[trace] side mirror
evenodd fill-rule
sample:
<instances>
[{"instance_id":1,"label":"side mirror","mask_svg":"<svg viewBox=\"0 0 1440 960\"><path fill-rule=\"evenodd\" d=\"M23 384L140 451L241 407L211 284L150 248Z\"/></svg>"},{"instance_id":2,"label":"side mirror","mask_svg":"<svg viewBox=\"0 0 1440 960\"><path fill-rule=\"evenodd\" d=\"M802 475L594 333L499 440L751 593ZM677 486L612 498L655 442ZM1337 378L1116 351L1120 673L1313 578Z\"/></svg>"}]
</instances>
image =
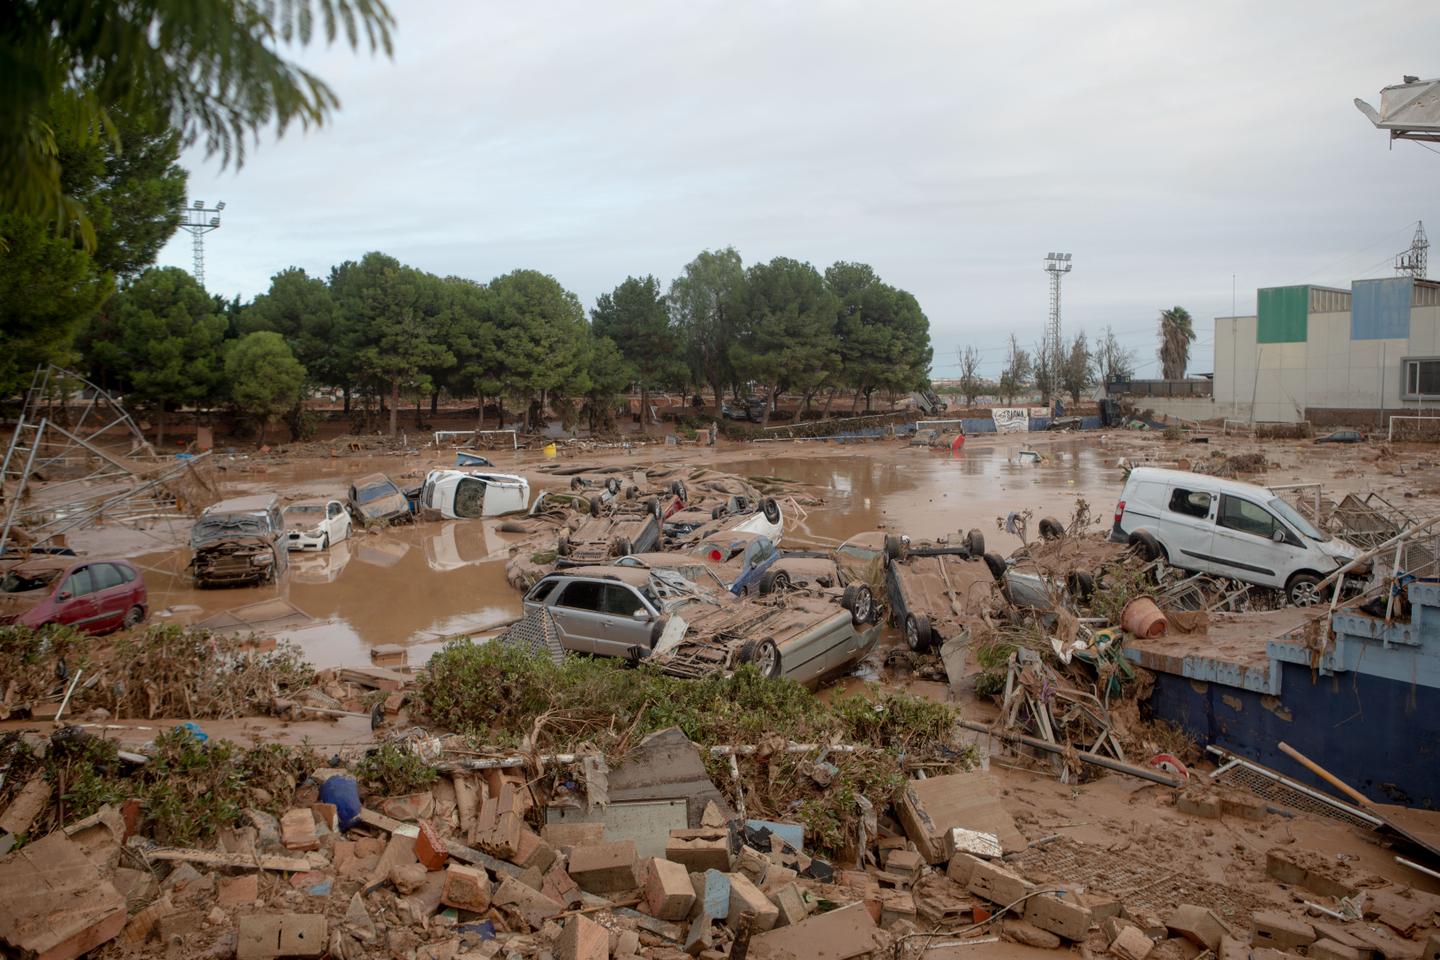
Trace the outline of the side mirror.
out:
<instances>
[{"instance_id":1,"label":"side mirror","mask_svg":"<svg viewBox=\"0 0 1440 960\"><path fill-rule=\"evenodd\" d=\"M647 621L649 618L649 612L643 608L635 610L632 614L632 618L637 621Z\"/></svg>"},{"instance_id":2,"label":"side mirror","mask_svg":"<svg viewBox=\"0 0 1440 960\"><path fill-rule=\"evenodd\" d=\"M1283 529L1276 527L1272 534L1272 540L1277 543L1282 543L1286 542L1286 535Z\"/></svg>"}]
</instances>

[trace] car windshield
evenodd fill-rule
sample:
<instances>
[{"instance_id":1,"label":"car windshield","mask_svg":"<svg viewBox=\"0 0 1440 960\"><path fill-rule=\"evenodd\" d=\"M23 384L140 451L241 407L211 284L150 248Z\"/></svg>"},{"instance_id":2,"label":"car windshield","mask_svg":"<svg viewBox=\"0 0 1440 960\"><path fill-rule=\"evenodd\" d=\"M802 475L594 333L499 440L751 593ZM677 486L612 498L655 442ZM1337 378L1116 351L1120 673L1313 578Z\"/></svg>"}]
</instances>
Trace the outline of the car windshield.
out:
<instances>
[{"instance_id":1,"label":"car windshield","mask_svg":"<svg viewBox=\"0 0 1440 960\"><path fill-rule=\"evenodd\" d=\"M1332 538L1318 530L1286 501L1277 497L1268 502L1270 509L1276 513L1301 532L1304 536L1319 542L1326 542Z\"/></svg>"},{"instance_id":2,"label":"car windshield","mask_svg":"<svg viewBox=\"0 0 1440 960\"><path fill-rule=\"evenodd\" d=\"M367 487L359 490L357 499L360 504L367 504L379 499L393 495L398 491L393 485L387 483Z\"/></svg>"},{"instance_id":3,"label":"car windshield","mask_svg":"<svg viewBox=\"0 0 1440 960\"><path fill-rule=\"evenodd\" d=\"M297 504L286 508L284 513L289 514L324 515L325 511L324 505L318 504Z\"/></svg>"},{"instance_id":4,"label":"car windshield","mask_svg":"<svg viewBox=\"0 0 1440 960\"><path fill-rule=\"evenodd\" d=\"M61 571L57 570L47 570L23 572L12 570L6 573L0 581L0 592L7 593L20 593L38 589L54 581Z\"/></svg>"}]
</instances>

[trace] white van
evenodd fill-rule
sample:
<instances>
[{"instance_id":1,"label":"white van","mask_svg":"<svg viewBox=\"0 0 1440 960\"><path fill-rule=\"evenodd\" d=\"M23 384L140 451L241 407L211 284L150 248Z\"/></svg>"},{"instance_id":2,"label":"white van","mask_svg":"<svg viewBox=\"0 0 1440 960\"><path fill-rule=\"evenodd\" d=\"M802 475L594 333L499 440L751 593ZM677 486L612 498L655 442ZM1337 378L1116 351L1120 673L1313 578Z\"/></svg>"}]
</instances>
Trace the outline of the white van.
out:
<instances>
[{"instance_id":1,"label":"white van","mask_svg":"<svg viewBox=\"0 0 1440 960\"><path fill-rule=\"evenodd\" d=\"M1319 601L1315 588L1321 580L1357 555L1355 548L1316 529L1287 502L1265 487L1184 471L1138 467L1130 472L1116 507L1110 540L1135 545L1146 558L1163 557L1169 565L1284 590L1289 601L1299 607Z\"/></svg>"}]
</instances>

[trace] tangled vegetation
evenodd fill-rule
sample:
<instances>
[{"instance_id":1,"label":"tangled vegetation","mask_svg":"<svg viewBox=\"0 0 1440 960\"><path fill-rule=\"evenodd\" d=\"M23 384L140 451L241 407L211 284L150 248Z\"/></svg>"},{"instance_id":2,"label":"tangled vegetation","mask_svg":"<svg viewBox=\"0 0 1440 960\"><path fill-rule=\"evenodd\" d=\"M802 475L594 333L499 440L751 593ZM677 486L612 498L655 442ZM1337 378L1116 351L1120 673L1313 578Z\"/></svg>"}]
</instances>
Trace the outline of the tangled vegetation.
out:
<instances>
[{"instance_id":1,"label":"tangled vegetation","mask_svg":"<svg viewBox=\"0 0 1440 960\"><path fill-rule=\"evenodd\" d=\"M415 792L432 784L438 778L435 769L426 761L415 753L396 743L388 742L364 755L355 765L355 776L359 784L369 793L381 796L396 796Z\"/></svg>"},{"instance_id":2,"label":"tangled vegetation","mask_svg":"<svg viewBox=\"0 0 1440 960\"><path fill-rule=\"evenodd\" d=\"M858 796L880 807L894 799L904 785L907 767L925 765L940 769L972 764L973 753L952 743L954 713L949 707L899 693L874 700L852 695L821 700L793 681L764 679L748 665L732 674L685 680L669 677L646 665L631 669L614 661L568 657L560 663L515 647L458 642L433 657L418 698L432 722L490 744L522 745L541 752L568 752L589 744L616 762L647 734L675 726L700 747L716 783L738 800L726 757L709 754L708 747L758 745L756 753L741 758L745 807L753 815L791 818L806 825L815 846L826 851L840 848L859 813ZM814 769L815 753L785 753L784 740L810 744L854 745L858 750L830 752L823 770Z\"/></svg>"}]
</instances>

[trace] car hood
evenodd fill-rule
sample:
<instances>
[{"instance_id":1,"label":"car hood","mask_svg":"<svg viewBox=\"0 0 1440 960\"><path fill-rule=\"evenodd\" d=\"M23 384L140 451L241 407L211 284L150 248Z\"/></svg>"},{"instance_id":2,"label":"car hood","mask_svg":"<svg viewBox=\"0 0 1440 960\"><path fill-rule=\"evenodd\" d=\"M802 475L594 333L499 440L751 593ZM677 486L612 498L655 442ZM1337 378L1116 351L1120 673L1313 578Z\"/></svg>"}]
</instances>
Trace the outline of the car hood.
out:
<instances>
[{"instance_id":1,"label":"car hood","mask_svg":"<svg viewBox=\"0 0 1440 960\"><path fill-rule=\"evenodd\" d=\"M324 514L292 514L286 513L284 517L286 529L303 531L313 529L321 525L326 518Z\"/></svg>"},{"instance_id":2,"label":"car hood","mask_svg":"<svg viewBox=\"0 0 1440 960\"><path fill-rule=\"evenodd\" d=\"M357 508L363 516L369 519L382 519L402 513L408 512L408 505L404 496L398 492L361 504L357 504Z\"/></svg>"},{"instance_id":3,"label":"car hood","mask_svg":"<svg viewBox=\"0 0 1440 960\"><path fill-rule=\"evenodd\" d=\"M194 524L191 531L191 546L198 547L224 541L265 540L269 535L269 526L262 518L243 516L229 516L225 517L203 517Z\"/></svg>"},{"instance_id":4,"label":"car hood","mask_svg":"<svg viewBox=\"0 0 1440 960\"><path fill-rule=\"evenodd\" d=\"M1360 552L1358 548L1351 544L1338 538L1333 538L1320 544L1326 554L1343 565L1359 556Z\"/></svg>"}]
</instances>

